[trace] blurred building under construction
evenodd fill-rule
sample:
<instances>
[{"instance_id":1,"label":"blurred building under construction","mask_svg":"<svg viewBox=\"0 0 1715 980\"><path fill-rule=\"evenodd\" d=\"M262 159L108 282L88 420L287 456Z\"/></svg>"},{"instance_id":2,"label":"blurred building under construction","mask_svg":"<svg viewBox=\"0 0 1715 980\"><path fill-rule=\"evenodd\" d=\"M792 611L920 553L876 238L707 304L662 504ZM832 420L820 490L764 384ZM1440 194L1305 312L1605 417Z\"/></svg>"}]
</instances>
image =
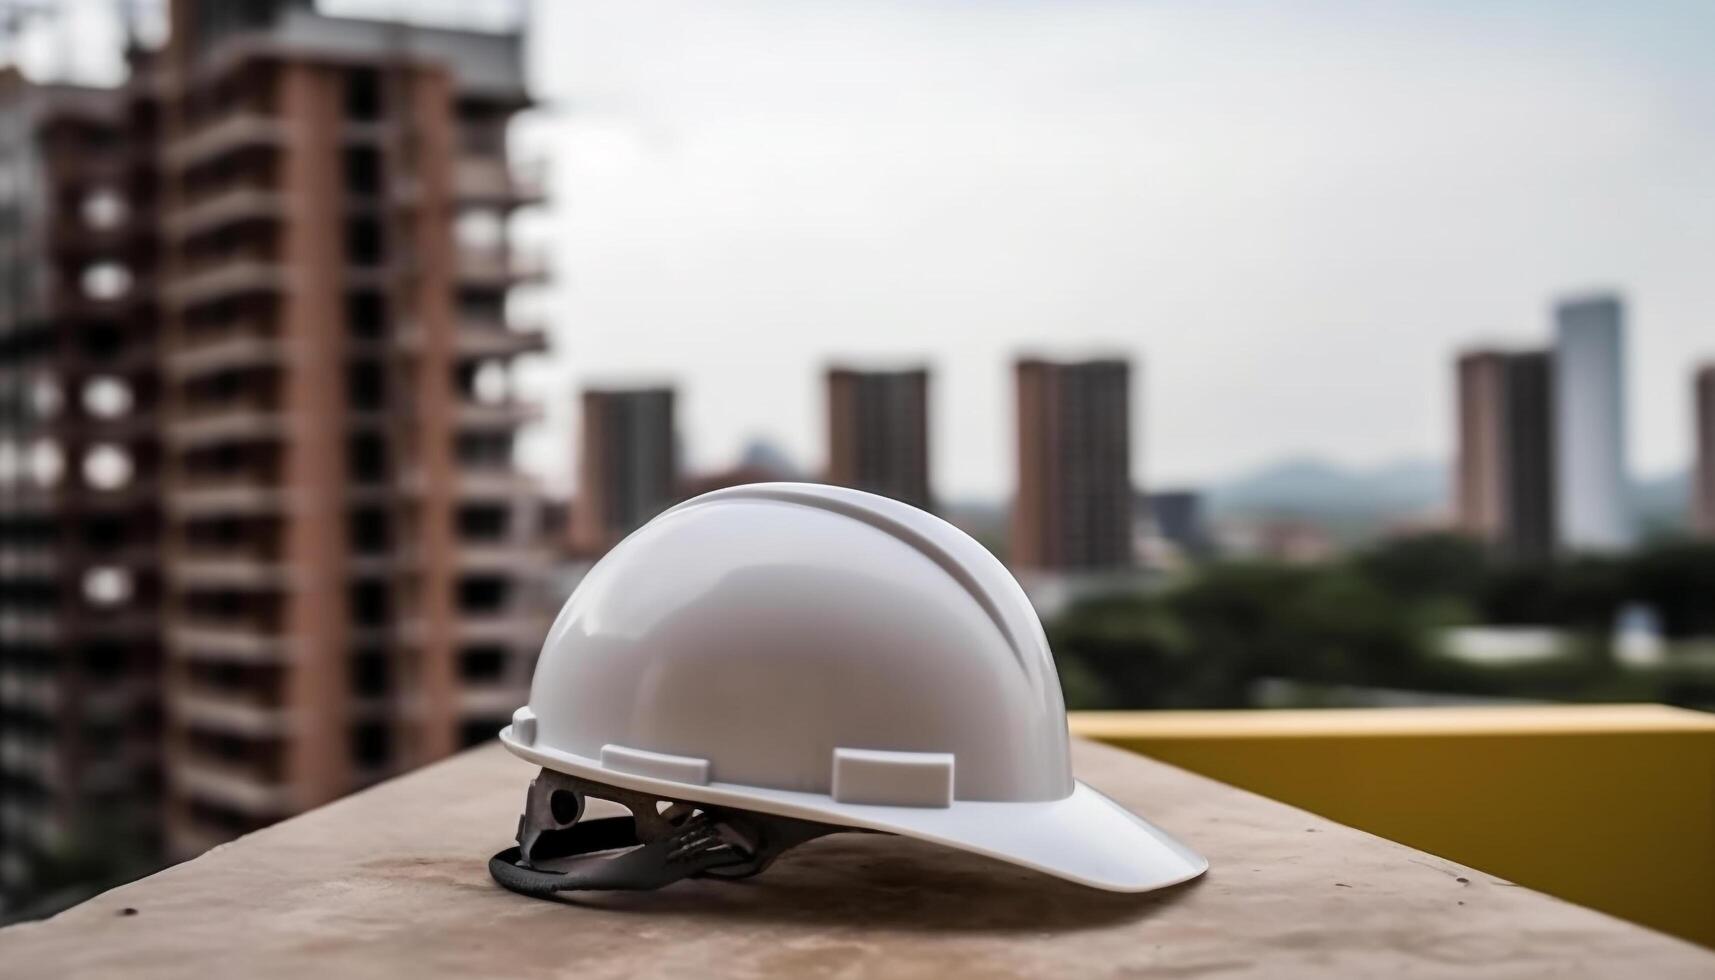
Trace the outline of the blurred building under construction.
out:
<instances>
[{"instance_id":1,"label":"blurred building under construction","mask_svg":"<svg viewBox=\"0 0 1715 980\"><path fill-rule=\"evenodd\" d=\"M323 17L305 0L172 0L165 48L130 51L130 80L111 90L31 83L9 71L0 80L0 595L0 900L39 891L116 841L141 861L188 855L494 734L524 695L539 634L537 492L512 466L514 430L534 416L506 390L509 362L544 348L543 334L507 324L507 293L542 273L507 245L506 216L542 196L506 156L508 119L527 106L518 35Z\"/></svg>"},{"instance_id":2,"label":"blurred building under construction","mask_svg":"<svg viewBox=\"0 0 1715 980\"><path fill-rule=\"evenodd\" d=\"M157 853L160 829L162 568L160 332L155 297L146 285L158 274L158 231L144 216L154 211L158 185L153 136L161 100L144 86L123 92L29 83L13 69L0 70L0 901L25 893L37 879L57 877L49 862L101 860L98 850L126 856Z\"/></svg>"}]
</instances>

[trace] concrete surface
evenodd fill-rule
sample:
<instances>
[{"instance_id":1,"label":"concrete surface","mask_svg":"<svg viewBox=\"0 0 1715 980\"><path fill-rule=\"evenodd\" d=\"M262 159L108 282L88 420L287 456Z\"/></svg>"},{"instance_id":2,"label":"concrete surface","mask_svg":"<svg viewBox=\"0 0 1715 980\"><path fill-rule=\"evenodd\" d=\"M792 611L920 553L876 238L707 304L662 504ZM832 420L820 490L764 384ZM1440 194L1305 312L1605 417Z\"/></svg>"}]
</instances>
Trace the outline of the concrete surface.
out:
<instances>
[{"instance_id":1,"label":"concrete surface","mask_svg":"<svg viewBox=\"0 0 1715 980\"><path fill-rule=\"evenodd\" d=\"M1292 976L1715 977L1715 953L1120 750L1078 742L1074 764L1083 778L1201 848L1214 863L1206 879L1143 897L1099 893L987 860L897 838L843 835L811 843L748 883L685 882L656 893L598 896L554 904L509 893L489 882L485 859L509 842L531 770L494 746L478 749L265 830L153 877L114 890L45 922L0 929L0 974L9 978L366 976L623 977L1071 976L1274 977Z\"/></svg>"}]
</instances>

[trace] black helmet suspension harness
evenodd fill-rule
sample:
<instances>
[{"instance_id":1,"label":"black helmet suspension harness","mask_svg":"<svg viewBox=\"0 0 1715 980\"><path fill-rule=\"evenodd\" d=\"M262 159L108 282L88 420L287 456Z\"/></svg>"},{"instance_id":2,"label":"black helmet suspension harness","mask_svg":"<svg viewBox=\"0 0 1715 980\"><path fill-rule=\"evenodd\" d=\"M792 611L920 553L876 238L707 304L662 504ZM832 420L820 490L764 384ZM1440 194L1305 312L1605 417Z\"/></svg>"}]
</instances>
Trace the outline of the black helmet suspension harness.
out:
<instances>
[{"instance_id":1,"label":"black helmet suspension harness","mask_svg":"<svg viewBox=\"0 0 1715 980\"><path fill-rule=\"evenodd\" d=\"M519 822L517 845L492 856L488 864L493 879L510 890L548 899L560 892L585 890L652 890L692 876L732 880L759 874L784 852L811 839L857 829L655 796L600 783L544 768L530 784L524 813ZM627 807L632 815L583 820L586 796L609 800Z\"/></svg>"}]
</instances>

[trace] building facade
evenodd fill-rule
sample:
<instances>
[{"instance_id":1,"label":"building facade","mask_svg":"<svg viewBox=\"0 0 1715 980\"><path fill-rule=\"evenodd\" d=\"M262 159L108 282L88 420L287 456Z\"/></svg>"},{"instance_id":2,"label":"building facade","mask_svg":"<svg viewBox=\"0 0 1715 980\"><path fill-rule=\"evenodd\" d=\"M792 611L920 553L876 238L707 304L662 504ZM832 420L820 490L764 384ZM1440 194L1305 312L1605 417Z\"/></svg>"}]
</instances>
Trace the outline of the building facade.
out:
<instances>
[{"instance_id":1,"label":"building facade","mask_svg":"<svg viewBox=\"0 0 1715 980\"><path fill-rule=\"evenodd\" d=\"M1624 308L1618 296L1600 295L1563 301L1555 307L1554 413L1557 526L1560 544L1569 551L1608 551L1631 546L1634 533L1627 480L1624 363Z\"/></svg>"},{"instance_id":2,"label":"building facade","mask_svg":"<svg viewBox=\"0 0 1715 980\"><path fill-rule=\"evenodd\" d=\"M1693 429L1695 441L1693 485L1693 520L1696 533L1707 538L1715 538L1715 362L1700 367L1695 376L1693 386L1694 425Z\"/></svg>"},{"instance_id":3,"label":"building facade","mask_svg":"<svg viewBox=\"0 0 1715 980\"><path fill-rule=\"evenodd\" d=\"M1130 472L1129 363L1119 358L1060 363L1027 357L1015 364L1018 454L1017 493L1014 506L1009 558L1016 568L1047 571L1095 571L1120 569L1132 565L1132 531L1133 489Z\"/></svg>"},{"instance_id":4,"label":"building facade","mask_svg":"<svg viewBox=\"0 0 1715 980\"><path fill-rule=\"evenodd\" d=\"M1455 473L1456 514L1458 525L1465 534L1494 543L1504 536L1506 524L1506 431L1504 407L1506 403L1506 353L1484 351L1461 354L1456 363L1457 451Z\"/></svg>"},{"instance_id":5,"label":"building facade","mask_svg":"<svg viewBox=\"0 0 1715 980\"><path fill-rule=\"evenodd\" d=\"M591 389L582 393L579 460L578 497L571 510L572 553L584 557L597 557L676 500L679 482L674 421L674 391L668 387L633 389Z\"/></svg>"},{"instance_id":6,"label":"building facade","mask_svg":"<svg viewBox=\"0 0 1715 980\"><path fill-rule=\"evenodd\" d=\"M828 480L832 483L888 496L927 510L933 507L929 473L928 370L922 369L891 371L863 371L837 367L829 369L826 376L828 408Z\"/></svg>"},{"instance_id":7,"label":"building facade","mask_svg":"<svg viewBox=\"0 0 1715 980\"><path fill-rule=\"evenodd\" d=\"M1540 561L1555 550L1556 532L1552 357L1546 352L1477 351L1460 356L1457 365L1458 441L1455 494L1458 524L1465 533L1490 543L1513 557Z\"/></svg>"},{"instance_id":8,"label":"building facade","mask_svg":"<svg viewBox=\"0 0 1715 980\"><path fill-rule=\"evenodd\" d=\"M147 865L158 851L160 828L160 573L156 559L161 533L157 320L153 294L158 249L151 217L157 176L149 137L158 119L158 99L147 87L121 90L33 84L12 70L0 71L0 909L30 892L34 884L80 873L119 874Z\"/></svg>"},{"instance_id":9,"label":"building facade","mask_svg":"<svg viewBox=\"0 0 1715 980\"><path fill-rule=\"evenodd\" d=\"M129 83L96 99L119 106L75 134L76 151L35 168L39 211L7 254L7 278L34 284L31 310L9 310L0 386L61 393L53 415L7 413L8 438L56 478L7 496L4 550L20 539L60 571L54 587L5 585L5 596L28 596L24 631L87 650L105 684L136 676L136 738L102 735L97 759L144 755L137 772L161 787L151 817L167 857L185 856L493 735L524 698L541 632L539 493L511 464L515 430L536 415L509 391L510 363L546 347L542 333L507 323L507 294L540 278L541 268L507 246L507 216L542 197L506 156L509 119L527 106L517 33L483 33L320 16L306 0L173 0L167 47L137 60ZM83 708L58 713L64 724L91 727L102 714ZM6 642L4 659L35 663L39 650ZM0 736L0 757L41 741Z\"/></svg>"},{"instance_id":10,"label":"building facade","mask_svg":"<svg viewBox=\"0 0 1715 980\"><path fill-rule=\"evenodd\" d=\"M508 326L506 294L541 272L497 240L473 246L454 231L473 218L497 222L538 195L514 178L503 140L509 117L527 106L517 35L472 33L322 17L300 3L232 4L176 2L162 83L166 96L161 217L166 243L161 292L166 388L168 827L172 849L185 854L493 735L522 697L538 639L527 604L543 561L533 537L535 491L511 466L513 434L535 411L484 385L516 357L542 349L542 335Z\"/></svg>"}]
</instances>

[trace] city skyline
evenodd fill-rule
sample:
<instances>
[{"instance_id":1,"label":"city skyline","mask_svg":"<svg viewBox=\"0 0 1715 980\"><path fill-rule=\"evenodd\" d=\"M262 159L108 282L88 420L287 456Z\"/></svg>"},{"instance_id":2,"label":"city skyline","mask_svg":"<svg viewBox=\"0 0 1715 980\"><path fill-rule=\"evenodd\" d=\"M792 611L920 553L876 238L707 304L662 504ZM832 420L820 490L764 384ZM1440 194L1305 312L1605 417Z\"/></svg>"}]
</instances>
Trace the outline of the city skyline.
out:
<instances>
[{"instance_id":1,"label":"city skyline","mask_svg":"<svg viewBox=\"0 0 1715 980\"><path fill-rule=\"evenodd\" d=\"M1551 321L1549 297L1617 288L1631 307L1630 428L1635 475L1684 469L1691 444L1685 387L1691 365L1715 355L1715 290L1701 267L1715 240L1715 143L1705 126L1715 75L1689 39L1708 35L1708 8L1660 7L1653 16L1534 3L1499 10L1416 8L1322 10L1291 4L1240 13L1173 3L898 7L841 3L814 19L772 2L732 7L596 3L539 9L534 68L543 92L566 108L531 134L554 151L559 183L579 190L552 222L562 276L553 299L566 316L549 391L575 390L585 377L676 376L692 468L717 467L763 436L808 466L819 458L818 370L826 361L892 355L932 366L936 490L948 499L999 498L1010 492L1011 441L980 420L1008 412L1010 358L1021 350L1122 352L1144 363L1150 413L1139 418L1134 475L1149 486L1206 482L1307 452L1345 465L1452 456L1452 392L1438 366L1467 342L1540 336ZM530 456L563 489L565 459Z\"/></svg>"},{"instance_id":2,"label":"city skyline","mask_svg":"<svg viewBox=\"0 0 1715 980\"><path fill-rule=\"evenodd\" d=\"M1563 413L1565 399L1552 398L1557 374L1568 370L1563 331L1555 329L1553 344L1468 345L1453 356L1453 453L1444 461L1400 460L1370 468L1343 467L1315 457L1285 455L1229 480L1197 485L1132 482L1140 495L1171 489L1224 498L1233 515L1305 512L1392 515L1372 531L1445 526L1498 544L1522 556L1547 557L1558 541L1580 550L1623 550L1637 544L1639 533L1702 530L1698 501L1715 500L1715 394L1715 360L1690 366L1684 394L1694 427L1691 464L1664 476L1639 475L1625 464L1630 448L1612 439L1618 415L1611 384L1582 415ZM734 461L693 471L682 464L689 452L676 421L651 441L671 446L680 499L704 490L761 480L808 480L865 489L906 500L929 499L931 511L1014 505L1017 483L997 499L944 499L927 493L922 477L934 460L922 435L929 426L924 407L934 371L928 367L868 369L832 363L823 369L828 401L819 461L806 466L766 440L754 440ZM1605 475L1594 507L1607 528L1593 539L1568 520L1564 499L1581 495L1574 474L1557 472L1561 460L1554 444L1572 445L1594 442ZM1555 311L1598 307L1616 328L1584 370L1599 376L1615 374L1624 360L1624 302L1617 295L1585 294L1552 302ZM683 396L675 378L657 378L632 386L612 384L583 390L581 424L587 431L589 397ZM890 458L902 483L891 488L855 470L858 456ZM1366 498L1360 491L1307 481L1383 481ZM1079 363L1034 352L1017 355L1013 365ZM1027 407L1016 387L1012 407L1015 441ZM1150 413L1140 401L1121 410L1127 420ZM1138 368L1128 357L1111 356L1086 360ZM878 386L864 401L855 400L856 381ZM581 494L548 493L547 500L576 503ZM580 454L580 469L589 468L588 454Z\"/></svg>"},{"instance_id":3,"label":"city skyline","mask_svg":"<svg viewBox=\"0 0 1715 980\"><path fill-rule=\"evenodd\" d=\"M1011 441L971 423L1006 409L1010 358L1026 349L1147 355L1153 415L1135 418L1134 478L1152 485L1205 485L1296 456L1361 467L1454 457L1449 386L1414 365L1444 359L1474 339L1505 345L1543 329L1542 297L1606 288L1626 294L1634 327L1625 381L1634 478L1690 470L1689 366L1715 356L1708 334L1715 296L1698 267L1715 227L1715 141L1698 123L1715 92L1715 72L1690 43L1715 15L1693 4L1660 6L1650 18L1531 2L1496 11L1418 9L1333 13L1293 3L1246 15L1180 4L1027 3L974 11L931 2L914 11L838 2L829 18L803 18L777 2L722 9L658 0L633 4L534 5L527 72L548 108L522 120L516 144L554 157L555 183L581 192L525 231L551 248L557 285L530 310L553 321L554 361L521 372L550 415L523 438L523 463L562 494L575 484L577 421L561 392L673 375L682 391L689 469L720 469L762 438L808 469L820 461L817 372L827 361L897 356L935 368L933 484L947 499L998 499L1010 492ZM527 6L430 3L409 8L424 20L501 18ZM396 0L321 0L341 14L399 15ZM1364 361L1364 376L1315 385L1317 365ZM81 2L78 35L105 39L98 3ZM1281 424L1259 433L1240 408L1267 403ZM75 50L86 72L113 74L94 43ZM1048 173L1078 173L1086 189L1041 184ZM1012 151L970 167L990 145ZM58 49L36 38L38 61ZM645 274L669 288L641 291Z\"/></svg>"}]
</instances>

